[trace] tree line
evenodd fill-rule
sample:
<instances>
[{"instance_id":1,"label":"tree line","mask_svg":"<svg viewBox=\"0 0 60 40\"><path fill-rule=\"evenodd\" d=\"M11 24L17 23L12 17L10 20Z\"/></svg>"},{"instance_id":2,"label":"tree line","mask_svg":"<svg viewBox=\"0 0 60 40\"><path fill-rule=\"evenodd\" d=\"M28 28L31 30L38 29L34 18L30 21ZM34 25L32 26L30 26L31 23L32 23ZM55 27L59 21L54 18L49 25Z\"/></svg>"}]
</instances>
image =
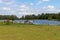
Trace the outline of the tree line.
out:
<instances>
[{"instance_id":1,"label":"tree line","mask_svg":"<svg viewBox=\"0 0 60 40\"><path fill-rule=\"evenodd\" d=\"M9 20L7 19L12 20L18 20L19 18L15 15L0 15L0 20Z\"/></svg>"},{"instance_id":2,"label":"tree line","mask_svg":"<svg viewBox=\"0 0 60 40\"><path fill-rule=\"evenodd\" d=\"M6 25L13 23L14 20L18 20L19 18L15 15L0 15L0 20L4 20L3 24L8 24Z\"/></svg>"},{"instance_id":3,"label":"tree line","mask_svg":"<svg viewBox=\"0 0 60 40\"><path fill-rule=\"evenodd\" d=\"M46 20L44 19L49 20L60 20L60 12L58 13L44 13L36 15L32 14L34 15L26 15L21 17L20 19L24 19L23 20L27 19L32 20L36 19L40 20L41 19Z\"/></svg>"},{"instance_id":4,"label":"tree line","mask_svg":"<svg viewBox=\"0 0 60 40\"><path fill-rule=\"evenodd\" d=\"M36 15L35 14L31 15L27 15L23 16L20 18L19 18L15 15L0 15L0 20L8 20L8 19L13 21L14 20L20 20L18 19L23 20L27 20L25 19L34 20L36 19L41 20L39 19L48 20L60 20L60 12L58 13L44 13Z\"/></svg>"}]
</instances>

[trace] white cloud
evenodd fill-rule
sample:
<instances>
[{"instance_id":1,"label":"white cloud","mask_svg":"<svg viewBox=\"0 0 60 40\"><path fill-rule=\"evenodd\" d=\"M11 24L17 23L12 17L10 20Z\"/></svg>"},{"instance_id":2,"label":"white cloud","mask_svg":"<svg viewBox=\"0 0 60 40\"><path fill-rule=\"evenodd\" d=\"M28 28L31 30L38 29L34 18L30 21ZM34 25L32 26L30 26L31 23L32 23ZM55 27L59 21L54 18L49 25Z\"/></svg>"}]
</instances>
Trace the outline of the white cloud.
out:
<instances>
[{"instance_id":1,"label":"white cloud","mask_svg":"<svg viewBox=\"0 0 60 40\"><path fill-rule=\"evenodd\" d=\"M24 12L19 12L19 14L24 15L31 15L35 13Z\"/></svg>"},{"instance_id":2,"label":"white cloud","mask_svg":"<svg viewBox=\"0 0 60 40\"><path fill-rule=\"evenodd\" d=\"M0 3L3 3L2 0L0 0Z\"/></svg>"},{"instance_id":3,"label":"white cloud","mask_svg":"<svg viewBox=\"0 0 60 40\"><path fill-rule=\"evenodd\" d=\"M46 2L51 0L41 0L45 2Z\"/></svg>"},{"instance_id":4,"label":"white cloud","mask_svg":"<svg viewBox=\"0 0 60 40\"><path fill-rule=\"evenodd\" d=\"M29 8L27 5L20 5L19 8L20 12L24 12L30 9Z\"/></svg>"},{"instance_id":5,"label":"white cloud","mask_svg":"<svg viewBox=\"0 0 60 40\"><path fill-rule=\"evenodd\" d=\"M38 0L37 5L39 5L44 2L41 1L39 1Z\"/></svg>"},{"instance_id":6,"label":"white cloud","mask_svg":"<svg viewBox=\"0 0 60 40\"><path fill-rule=\"evenodd\" d=\"M14 0L0 0L0 3L7 5L10 5L14 3Z\"/></svg>"},{"instance_id":7,"label":"white cloud","mask_svg":"<svg viewBox=\"0 0 60 40\"><path fill-rule=\"evenodd\" d=\"M23 4L19 6L19 8L18 13L22 15L27 15L35 13L34 12L34 10L31 6Z\"/></svg>"},{"instance_id":8,"label":"white cloud","mask_svg":"<svg viewBox=\"0 0 60 40\"><path fill-rule=\"evenodd\" d=\"M28 5L22 4L24 5L20 5L19 8L19 10L23 12L31 12L35 9L34 8Z\"/></svg>"},{"instance_id":9,"label":"white cloud","mask_svg":"<svg viewBox=\"0 0 60 40\"><path fill-rule=\"evenodd\" d=\"M51 1L49 0L41 0L43 1L40 0L35 4L39 5L45 2Z\"/></svg>"},{"instance_id":10,"label":"white cloud","mask_svg":"<svg viewBox=\"0 0 60 40\"><path fill-rule=\"evenodd\" d=\"M34 3L30 3L30 5L34 5Z\"/></svg>"},{"instance_id":11,"label":"white cloud","mask_svg":"<svg viewBox=\"0 0 60 40\"><path fill-rule=\"evenodd\" d=\"M55 9L55 6L49 5L47 7L43 7L43 9L51 9L49 10Z\"/></svg>"},{"instance_id":12,"label":"white cloud","mask_svg":"<svg viewBox=\"0 0 60 40\"><path fill-rule=\"evenodd\" d=\"M9 5L13 4L13 2L6 2L5 5Z\"/></svg>"},{"instance_id":13,"label":"white cloud","mask_svg":"<svg viewBox=\"0 0 60 40\"><path fill-rule=\"evenodd\" d=\"M46 12L51 12L49 13L54 12L60 12L59 10L60 10L60 9L56 8L56 7L52 5L47 5L49 6L43 7L43 10L41 11Z\"/></svg>"},{"instance_id":14,"label":"white cloud","mask_svg":"<svg viewBox=\"0 0 60 40\"><path fill-rule=\"evenodd\" d=\"M8 6L0 8L0 14L9 15L18 15L16 16L21 15L20 17L24 15L29 15L34 14L34 9L28 5L24 4L20 4L22 5L19 5L14 8L12 8Z\"/></svg>"},{"instance_id":15,"label":"white cloud","mask_svg":"<svg viewBox=\"0 0 60 40\"><path fill-rule=\"evenodd\" d=\"M11 9L7 7L3 7L2 10L8 11L12 10Z\"/></svg>"},{"instance_id":16,"label":"white cloud","mask_svg":"<svg viewBox=\"0 0 60 40\"><path fill-rule=\"evenodd\" d=\"M27 8L27 5L23 4L25 5L20 5L20 8L25 8L23 9Z\"/></svg>"}]
</instances>

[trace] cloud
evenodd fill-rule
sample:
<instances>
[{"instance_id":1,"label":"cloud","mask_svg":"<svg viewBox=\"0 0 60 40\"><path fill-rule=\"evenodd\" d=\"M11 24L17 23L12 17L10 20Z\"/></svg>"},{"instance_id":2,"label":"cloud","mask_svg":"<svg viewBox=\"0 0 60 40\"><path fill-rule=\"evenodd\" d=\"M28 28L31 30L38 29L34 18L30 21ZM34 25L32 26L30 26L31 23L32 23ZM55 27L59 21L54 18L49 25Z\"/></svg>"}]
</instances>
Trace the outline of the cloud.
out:
<instances>
[{"instance_id":1,"label":"cloud","mask_svg":"<svg viewBox=\"0 0 60 40\"><path fill-rule=\"evenodd\" d=\"M34 14L34 10L31 6L24 4L21 5L20 4L17 10L16 10L19 15L22 15L20 17L24 15L30 15Z\"/></svg>"},{"instance_id":2,"label":"cloud","mask_svg":"<svg viewBox=\"0 0 60 40\"><path fill-rule=\"evenodd\" d=\"M45 2L51 1L49 0L41 0Z\"/></svg>"},{"instance_id":3,"label":"cloud","mask_svg":"<svg viewBox=\"0 0 60 40\"><path fill-rule=\"evenodd\" d=\"M0 7L0 14L8 15L6 14L13 15L11 14L15 15L20 16L20 17L24 15L30 15L35 14L39 14L43 12L59 12L60 10L60 9L55 7L56 6L50 5L42 7L44 8L40 7L40 4L50 1L51 0L41 0L37 1L37 3L32 2L30 3L17 3L17 4L13 1L15 0L0 0L0 4L1 3L5 6Z\"/></svg>"},{"instance_id":4,"label":"cloud","mask_svg":"<svg viewBox=\"0 0 60 40\"><path fill-rule=\"evenodd\" d=\"M18 12L9 7L3 7L1 8L0 9L0 14L3 15L16 15L17 13Z\"/></svg>"},{"instance_id":5,"label":"cloud","mask_svg":"<svg viewBox=\"0 0 60 40\"><path fill-rule=\"evenodd\" d=\"M19 11L22 12L31 12L35 9L29 5L23 4L19 6Z\"/></svg>"},{"instance_id":6,"label":"cloud","mask_svg":"<svg viewBox=\"0 0 60 40\"><path fill-rule=\"evenodd\" d=\"M34 5L34 3L30 3L30 5Z\"/></svg>"},{"instance_id":7,"label":"cloud","mask_svg":"<svg viewBox=\"0 0 60 40\"><path fill-rule=\"evenodd\" d=\"M59 9L52 5L47 5L49 6L43 7L43 10L41 11L46 12L50 12L48 13L55 12L59 12L60 9Z\"/></svg>"},{"instance_id":8,"label":"cloud","mask_svg":"<svg viewBox=\"0 0 60 40\"><path fill-rule=\"evenodd\" d=\"M2 3L2 0L0 0L0 3Z\"/></svg>"},{"instance_id":9,"label":"cloud","mask_svg":"<svg viewBox=\"0 0 60 40\"><path fill-rule=\"evenodd\" d=\"M35 4L39 5L45 2L51 1L49 0L40 0Z\"/></svg>"},{"instance_id":10,"label":"cloud","mask_svg":"<svg viewBox=\"0 0 60 40\"><path fill-rule=\"evenodd\" d=\"M5 5L12 5L14 3L12 2L6 2Z\"/></svg>"},{"instance_id":11,"label":"cloud","mask_svg":"<svg viewBox=\"0 0 60 40\"><path fill-rule=\"evenodd\" d=\"M20 15L31 15L35 13L24 12L19 12Z\"/></svg>"},{"instance_id":12,"label":"cloud","mask_svg":"<svg viewBox=\"0 0 60 40\"><path fill-rule=\"evenodd\" d=\"M22 5L20 5L19 8L26 9L28 9L28 6L24 4Z\"/></svg>"},{"instance_id":13,"label":"cloud","mask_svg":"<svg viewBox=\"0 0 60 40\"><path fill-rule=\"evenodd\" d=\"M20 17L24 15L29 15L34 14L34 10L33 7L32 7L29 5L24 4L20 4L20 5L13 7L15 6L11 7L10 6L0 7L0 14L5 15L18 15L16 16L21 15Z\"/></svg>"},{"instance_id":14,"label":"cloud","mask_svg":"<svg viewBox=\"0 0 60 40\"><path fill-rule=\"evenodd\" d=\"M55 9L55 6L49 5L47 7L43 7L43 9L51 9L49 10Z\"/></svg>"},{"instance_id":15,"label":"cloud","mask_svg":"<svg viewBox=\"0 0 60 40\"><path fill-rule=\"evenodd\" d=\"M44 2L41 1L39 1L38 0L37 5L39 5Z\"/></svg>"},{"instance_id":16,"label":"cloud","mask_svg":"<svg viewBox=\"0 0 60 40\"><path fill-rule=\"evenodd\" d=\"M8 11L12 10L11 9L7 7L3 7L2 10Z\"/></svg>"},{"instance_id":17,"label":"cloud","mask_svg":"<svg viewBox=\"0 0 60 40\"><path fill-rule=\"evenodd\" d=\"M10 5L14 3L14 0L0 0L0 2L1 4Z\"/></svg>"},{"instance_id":18,"label":"cloud","mask_svg":"<svg viewBox=\"0 0 60 40\"><path fill-rule=\"evenodd\" d=\"M29 10L29 7L26 5L24 4L19 6L19 11L21 12L25 12Z\"/></svg>"}]
</instances>

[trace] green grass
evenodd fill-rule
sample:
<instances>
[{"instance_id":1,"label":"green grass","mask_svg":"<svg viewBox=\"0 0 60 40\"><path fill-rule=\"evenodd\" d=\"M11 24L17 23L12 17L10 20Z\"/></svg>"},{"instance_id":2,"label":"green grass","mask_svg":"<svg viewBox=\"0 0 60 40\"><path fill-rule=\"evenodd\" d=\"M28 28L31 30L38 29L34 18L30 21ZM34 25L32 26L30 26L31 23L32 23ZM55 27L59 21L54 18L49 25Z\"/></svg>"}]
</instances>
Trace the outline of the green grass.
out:
<instances>
[{"instance_id":1,"label":"green grass","mask_svg":"<svg viewBox=\"0 0 60 40\"><path fill-rule=\"evenodd\" d=\"M55 26L51 25L53 26L49 25L51 26L47 25L35 25L23 24L19 24L15 23L13 24L7 25L0 23L0 40L60 40L60 26Z\"/></svg>"}]
</instances>

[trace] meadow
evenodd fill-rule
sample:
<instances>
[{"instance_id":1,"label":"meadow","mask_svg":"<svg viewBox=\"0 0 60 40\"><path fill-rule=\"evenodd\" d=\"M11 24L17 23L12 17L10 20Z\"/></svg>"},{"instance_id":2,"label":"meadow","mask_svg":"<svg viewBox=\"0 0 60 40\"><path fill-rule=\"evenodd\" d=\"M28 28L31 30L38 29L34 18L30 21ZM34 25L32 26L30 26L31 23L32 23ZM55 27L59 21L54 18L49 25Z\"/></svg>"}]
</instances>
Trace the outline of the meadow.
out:
<instances>
[{"instance_id":1,"label":"meadow","mask_svg":"<svg viewBox=\"0 0 60 40\"><path fill-rule=\"evenodd\" d=\"M59 26L55 25L38 25L26 24L22 24L16 23L8 25L1 23L0 24L0 40L60 40L60 26L58 25Z\"/></svg>"}]
</instances>

